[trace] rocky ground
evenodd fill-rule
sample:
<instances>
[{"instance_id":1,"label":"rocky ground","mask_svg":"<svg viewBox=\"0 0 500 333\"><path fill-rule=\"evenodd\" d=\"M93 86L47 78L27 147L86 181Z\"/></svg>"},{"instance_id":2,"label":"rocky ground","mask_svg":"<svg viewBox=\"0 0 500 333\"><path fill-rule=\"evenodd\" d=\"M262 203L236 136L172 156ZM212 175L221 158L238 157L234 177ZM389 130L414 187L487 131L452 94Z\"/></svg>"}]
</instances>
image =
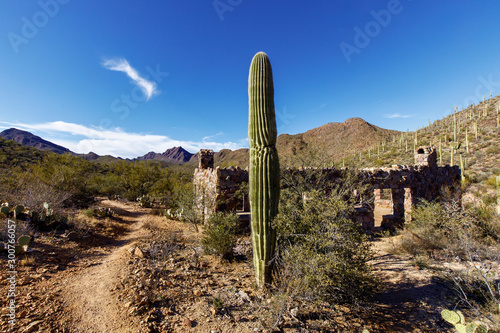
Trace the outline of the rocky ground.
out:
<instances>
[{"instance_id":1,"label":"rocky ground","mask_svg":"<svg viewBox=\"0 0 500 333\"><path fill-rule=\"evenodd\" d=\"M251 257L251 242L249 236L241 239L236 249L236 261L226 262L203 254L199 245L200 234L190 225L150 214L150 210L128 203L105 200L99 204L114 210L119 214L93 224L91 229L81 228L71 232L55 232L36 237L30 251L17 257L16 323L13 327L7 323L7 308L3 307L1 331L26 332L220 332L362 332L364 328L372 332L447 332L449 328L440 317L441 308L453 306L446 297L451 291L430 271L422 270L407 258L391 254L391 243L386 237L374 241L375 258L372 263L382 286L381 292L372 303L355 307L301 304L288 302L255 291ZM7 304L7 269L1 271L2 304ZM7 256L2 254L1 261L7 267Z\"/></svg>"}]
</instances>

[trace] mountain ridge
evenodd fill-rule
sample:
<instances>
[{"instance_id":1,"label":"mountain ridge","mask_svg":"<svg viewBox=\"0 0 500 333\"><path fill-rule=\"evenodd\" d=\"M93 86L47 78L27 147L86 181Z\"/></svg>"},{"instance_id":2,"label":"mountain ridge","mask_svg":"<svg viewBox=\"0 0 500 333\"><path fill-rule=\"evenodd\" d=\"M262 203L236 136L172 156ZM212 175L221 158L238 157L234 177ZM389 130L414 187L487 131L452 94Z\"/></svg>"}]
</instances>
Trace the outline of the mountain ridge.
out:
<instances>
[{"instance_id":1,"label":"mountain ridge","mask_svg":"<svg viewBox=\"0 0 500 333\"><path fill-rule=\"evenodd\" d=\"M381 128L371 124L359 117L347 119L343 122L331 122L299 134L282 134L278 136L276 146L281 159L288 165L290 161L299 159L309 149L318 149L330 160L337 160L347 157L360 150L366 149L370 146L382 140L387 139L400 132ZM59 154L70 153L91 161L99 162L104 160L107 162L114 159L124 160L120 157L102 156L92 152L85 154L75 154L68 149L50 142L28 132L17 129L10 129L0 133L0 135L24 145L54 152ZM137 161L156 160L174 164L197 166L198 160L198 153L193 154L180 146L170 148L161 153L149 152L144 155L128 160ZM223 149L214 153L215 164L225 167L230 165L244 167L248 166L248 147L235 150Z\"/></svg>"},{"instance_id":2,"label":"mountain ridge","mask_svg":"<svg viewBox=\"0 0 500 333\"><path fill-rule=\"evenodd\" d=\"M25 146L33 147L42 150L50 151L55 153L60 154L68 153L76 155L69 149L46 140L29 132L15 128L11 128L0 132L0 136L8 140L13 140L16 142Z\"/></svg>"}]
</instances>

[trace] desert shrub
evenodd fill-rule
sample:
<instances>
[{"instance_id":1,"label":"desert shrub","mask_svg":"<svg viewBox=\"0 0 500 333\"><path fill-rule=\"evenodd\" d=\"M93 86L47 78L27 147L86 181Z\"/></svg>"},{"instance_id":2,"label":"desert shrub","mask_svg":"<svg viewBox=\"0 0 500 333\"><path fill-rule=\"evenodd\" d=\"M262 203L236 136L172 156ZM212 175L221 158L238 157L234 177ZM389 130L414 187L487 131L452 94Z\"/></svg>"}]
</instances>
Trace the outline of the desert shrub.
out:
<instances>
[{"instance_id":1,"label":"desert shrub","mask_svg":"<svg viewBox=\"0 0 500 333\"><path fill-rule=\"evenodd\" d=\"M420 206L415 208L412 213L412 221L408 226L408 230L401 243L404 250L419 259L432 252L428 250L442 250L447 253L449 258L460 259L463 270L449 270L444 276L455 283L458 298L460 304L474 310L478 316L492 319L497 315L500 308L500 277L498 269L500 265L500 217L495 215L493 206L461 207L456 201L442 203L436 203L422 202Z\"/></svg>"},{"instance_id":2,"label":"desert shrub","mask_svg":"<svg viewBox=\"0 0 500 333\"><path fill-rule=\"evenodd\" d=\"M166 213L167 212L163 209L155 208L151 210L150 214L156 216L164 216Z\"/></svg>"},{"instance_id":3,"label":"desert shrub","mask_svg":"<svg viewBox=\"0 0 500 333\"><path fill-rule=\"evenodd\" d=\"M192 180L192 176L180 170L175 172L162 164L150 161L140 161L136 162L124 161L120 161L115 163L102 165L99 173L93 173L88 181L91 187L98 195L111 197L118 195L130 201L134 201L138 198L149 195L159 199L166 204L172 205L172 201L173 193Z\"/></svg>"},{"instance_id":4,"label":"desert shrub","mask_svg":"<svg viewBox=\"0 0 500 333\"><path fill-rule=\"evenodd\" d=\"M60 209L64 204L74 193L69 189L60 189L55 180L42 178L36 173L26 171L17 173L14 176L17 181L16 187L11 190L7 195L7 200L11 202L15 202L23 205L36 212L42 212L44 209L44 203L48 203L52 209Z\"/></svg>"},{"instance_id":5,"label":"desert shrub","mask_svg":"<svg viewBox=\"0 0 500 333\"><path fill-rule=\"evenodd\" d=\"M493 206L483 206L463 208L455 201L441 203L421 201L420 205L414 208L412 212L412 222L407 225L407 229L411 234L412 241L419 244L413 244L423 252L436 249L447 249L457 253L463 252L464 248L464 241L467 241L474 250L484 249L499 240L500 228L500 220L495 215Z\"/></svg>"},{"instance_id":6,"label":"desert shrub","mask_svg":"<svg viewBox=\"0 0 500 333\"><path fill-rule=\"evenodd\" d=\"M96 210L93 208L86 208L88 209L84 209L80 212L84 215L88 217L96 217L98 216Z\"/></svg>"},{"instance_id":7,"label":"desert shrub","mask_svg":"<svg viewBox=\"0 0 500 333\"><path fill-rule=\"evenodd\" d=\"M407 231L409 231L411 235L411 239L406 239L403 244L407 246L407 250L412 247L415 249L410 254L414 255L418 252L423 252L435 249L443 249L449 242L448 238L451 231L452 232L457 222L448 219L441 203L429 202L422 200L420 205L414 208L411 213L412 219L412 223L407 225Z\"/></svg>"},{"instance_id":8,"label":"desert shrub","mask_svg":"<svg viewBox=\"0 0 500 333\"><path fill-rule=\"evenodd\" d=\"M486 185L487 185L493 188L496 188L496 172L495 174L486 180Z\"/></svg>"},{"instance_id":9,"label":"desert shrub","mask_svg":"<svg viewBox=\"0 0 500 333\"><path fill-rule=\"evenodd\" d=\"M236 236L239 223L239 219L237 215L223 212L217 212L210 216L210 217L205 224L203 231L203 236L201 241L203 250L207 254L219 256L225 259L231 259L233 256L233 249L236 244Z\"/></svg>"},{"instance_id":10,"label":"desert shrub","mask_svg":"<svg viewBox=\"0 0 500 333\"><path fill-rule=\"evenodd\" d=\"M500 153L500 147L499 149L497 145L490 145L486 150L486 154L496 154Z\"/></svg>"},{"instance_id":11,"label":"desert shrub","mask_svg":"<svg viewBox=\"0 0 500 333\"><path fill-rule=\"evenodd\" d=\"M198 224L204 220L204 217L202 212L197 205L195 197L194 187L192 183L186 183L178 186L174 191L172 195L172 200L167 207L172 207L166 210L166 217L176 219L190 224L197 233L198 231Z\"/></svg>"},{"instance_id":12,"label":"desert shrub","mask_svg":"<svg viewBox=\"0 0 500 333\"><path fill-rule=\"evenodd\" d=\"M80 206L84 207L93 201L95 193L89 185L88 180L91 174L96 171L96 167L92 163L68 154L64 155L48 154L37 164L27 166L24 168L11 169L10 178L13 183L8 189L1 188L0 191L5 192L7 200L18 202L35 211L42 211L44 202L49 203L52 208L56 209L67 206Z\"/></svg>"},{"instance_id":13,"label":"desert shrub","mask_svg":"<svg viewBox=\"0 0 500 333\"><path fill-rule=\"evenodd\" d=\"M354 189L360 186L354 172L345 171L343 175L344 182L334 185L326 192L320 187L321 180L302 179L294 181L290 179L283 181L289 186L281 191L279 214L273 222L278 236L275 278L275 287L292 298L306 299L314 301L321 300L333 303L338 302L354 302L368 298L375 291L375 279L367 262L371 259L371 252L367 237L357 222L352 218L356 199ZM305 187L310 188L304 192Z\"/></svg>"}]
</instances>

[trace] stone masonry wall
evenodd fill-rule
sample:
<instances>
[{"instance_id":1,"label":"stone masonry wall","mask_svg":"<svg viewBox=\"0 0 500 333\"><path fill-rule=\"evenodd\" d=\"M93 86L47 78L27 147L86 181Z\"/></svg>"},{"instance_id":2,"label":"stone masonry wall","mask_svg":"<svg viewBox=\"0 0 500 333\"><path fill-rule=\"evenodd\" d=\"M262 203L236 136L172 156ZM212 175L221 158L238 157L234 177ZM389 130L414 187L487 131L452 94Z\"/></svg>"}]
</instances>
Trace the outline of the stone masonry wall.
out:
<instances>
[{"instance_id":1,"label":"stone masonry wall","mask_svg":"<svg viewBox=\"0 0 500 333\"><path fill-rule=\"evenodd\" d=\"M218 167L214 168L213 161L213 151L209 150L202 150L200 153L200 159L199 166L195 171L193 180L195 188L195 193L196 206L204 221L213 213L219 211L234 211L238 210L249 211L248 193L242 193L240 197L238 191L243 183L248 183L248 171L237 167L222 168Z\"/></svg>"},{"instance_id":2,"label":"stone masonry wall","mask_svg":"<svg viewBox=\"0 0 500 333\"><path fill-rule=\"evenodd\" d=\"M374 228L373 211L376 206L391 208L393 212L392 216L387 216L386 227L395 227L411 220L410 211L420 198L429 201L439 199L442 195L442 189L447 188L448 192L457 197L461 197L461 171L458 166L450 166L438 167L436 163L436 150L432 147L418 147L415 153L415 165L409 166L396 165L385 168L370 168L357 170L371 186L371 196L362 200L373 204L364 204L356 208L358 220L368 232ZM248 171L233 167L225 169L213 168L213 151L202 150L200 154L200 167L195 171L194 181L198 206L205 217L216 211L227 211L242 210L249 211L248 199L237 198L235 195L241 183L248 182ZM341 170L332 168L321 169L328 182L342 182L341 175ZM390 191L389 199L381 199L382 190ZM299 168L298 170L287 170L291 172L304 172Z\"/></svg>"}]
</instances>

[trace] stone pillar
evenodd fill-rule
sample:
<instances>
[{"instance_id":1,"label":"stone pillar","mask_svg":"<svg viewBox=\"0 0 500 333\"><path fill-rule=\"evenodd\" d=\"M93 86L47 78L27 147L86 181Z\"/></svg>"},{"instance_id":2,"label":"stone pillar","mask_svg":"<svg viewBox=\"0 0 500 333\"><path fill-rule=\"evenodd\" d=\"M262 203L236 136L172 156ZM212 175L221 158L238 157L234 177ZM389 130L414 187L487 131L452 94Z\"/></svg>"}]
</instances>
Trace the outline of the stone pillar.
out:
<instances>
[{"instance_id":1,"label":"stone pillar","mask_svg":"<svg viewBox=\"0 0 500 333\"><path fill-rule=\"evenodd\" d=\"M244 193L243 196L243 205L242 210L245 212L250 212L250 206L249 195L246 193Z\"/></svg>"},{"instance_id":2,"label":"stone pillar","mask_svg":"<svg viewBox=\"0 0 500 333\"><path fill-rule=\"evenodd\" d=\"M416 192L414 188L409 188L409 187L404 189L405 193L404 194L404 209L405 223L407 223L411 222L411 215L412 209L416 202Z\"/></svg>"},{"instance_id":3,"label":"stone pillar","mask_svg":"<svg viewBox=\"0 0 500 333\"><path fill-rule=\"evenodd\" d=\"M405 213L405 202L404 193L405 195L404 189L400 188L392 188L391 191L392 202L393 210L393 214L395 217L395 226L398 226L403 225L404 221Z\"/></svg>"},{"instance_id":4,"label":"stone pillar","mask_svg":"<svg viewBox=\"0 0 500 333\"><path fill-rule=\"evenodd\" d=\"M213 169L214 167L214 154L213 150L207 149L201 149L199 152L199 169L209 169L209 168Z\"/></svg>"}]
</instances>

